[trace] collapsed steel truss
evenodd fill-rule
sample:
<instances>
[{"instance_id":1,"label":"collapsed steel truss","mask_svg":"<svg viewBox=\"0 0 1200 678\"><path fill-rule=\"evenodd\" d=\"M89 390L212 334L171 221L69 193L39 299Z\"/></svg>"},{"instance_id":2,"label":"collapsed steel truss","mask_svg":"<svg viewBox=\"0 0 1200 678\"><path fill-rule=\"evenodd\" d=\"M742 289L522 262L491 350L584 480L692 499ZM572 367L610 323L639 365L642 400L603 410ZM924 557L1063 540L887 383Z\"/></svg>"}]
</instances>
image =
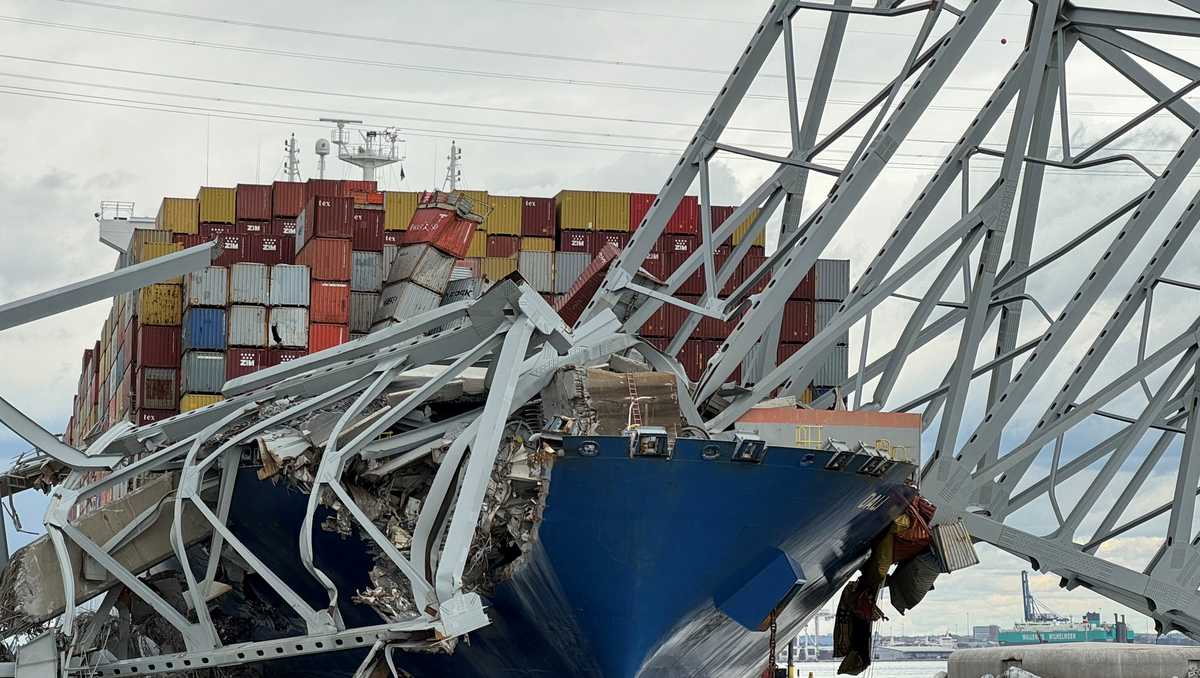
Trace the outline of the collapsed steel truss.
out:
<instances>
[{"instance_id":1,"label":"collapsed steel truss","mask_svg":"<svg viewBox=\"0 0 1200 678\"><path fill-rule=\"evenodd\" d=\"M507 280L477 302L450 305L339 348L230 382L220 404L146 428L115 428L82 453L66 447L4 402L0 420L73 471L54 492L46 523L70 588L70 543L162 615L186 641L186 654L89 666L69 651L72 669L110 676L116 668L151 673L349 647L423 646L457 637L488 622L477 595L463 591L463 570L505 421L566 364L596 364L636 346L656 369L672 371L692 400L680 403L687 422L721 436L746 410L780 392L798 394L808 386L825 353L851 328L861 326L864 349L855 375L814 404L827 407L839 393L852 394L859 408L921 411L934 445L922 473L922 491L939 506L939 519L961 516L974 535L1062 576L1067 587L1083 585L1154 618L1161 626L1200 635L1200 559L1192 523L1200 475L1199 318L1185 306L1178 331L1159 339L1151 302L1161 285L1200 289L1164 276L1193 239L1199 194L1180 211L1172 202L1200 159L1200 114L1185 99L1200 82L1200 68L1132 35L1200 36L1200 17L1080 8L1055 0L1032 1L1026 44L892 231L880 232L878 251L832 319L798 352L776 365L780 318L791 293L848 223L961 64L996 10L1000 0L973 0L961 9L941 0L858 5L836 0L831 3L792 1L773 4L665 186L578 325L570 329L530 288ZM323 450L300 536L304 566L327 590L330 606L316 610L297 595L226 527L240 445L270 427L353 397ZM137 474L167 468L181 474L173 505L173 549L184 570L196 622L178 612L109 555L155 515L147 514L107 545L91 542L68 521L72 506ZM347 629L337 613L338 587L314 564L313 513L323 492L332 492L407 580L418 611L408 621L370 629ZM340 481L353 459L421 456L442 438L452 439L421 512L407 557L364 515ZM230 548L275 587L309 630L304 639L223 647L205 611L220 552ZM820 135L850 16L921 21L913 43L887 85L827 134ZM1149 184L1095 224L1079 225L1061 246L1039 222L1049 169L1074 173L1120 163L1138 168ZM1071 151L1072 99L1066 90L1066 69L1080 44L1148 96L1148 107L1079 152ZM781 157L722 141L726 129L782 42L792 151ZM662 284L639 270L678 204L698 183L704 246ZM709 165L726 153L771 165L770 176L721 224L711 223ZM450 422L421 422L417 409L444 385L478 365L486 365L487 405ZM51 295L42 315L178 274L181 263L170 258ZM704 316L738 322L699 381L692 385L673 359ZM800 11L828 14L828 25L804 111L798 93L792 22ZM1165 111L1186 130L1165 166L1113 146ZM1097 554L1105 544L1162 519L1166 522L1158 552L1140 572ZM399 374L439 364L423 384L364 428L339 435ZM689 319L663 352L640 342L635 333L664 302L683 307ZM782 226L778 249L730 295L720 293L776 213ZM180 520L193 507L212 529L204 578L192 575ZM1172 500L1126 517L1149 478L1166 470L1174 487ZM926 392L903 389L932 347L943 357L940 385ZM999 176L980 193L969 190L970 162L977 156L1000 158ZM1029 291L1045 276L1076 292L1051 311ZM892 336L870 331L872 315L899 302L910 304ZM60 628L76 649L89 645L95 627L75 628L76 608L69 604ZM1013 526L1022 509L1042 505L1055 519L1049 530ZM757 218L719 268L713 251L758 209ZM835 179L817 208L804 215L813 172ZM1099 422L1118 422L1113 433L1073 454L1079 435ZM847 160L834 167L823 156L853 131L860 135ZM707 290L698 303L684 302L677 291L698 270ZM0 308L0 329L29 320L29 304ZM1032 427L1016 416L1043 394L1054 394ZM933 216L957 184L962 192L957 218ZM1002 151L983 145L1005 114L1012 115ZM1138 354L1118 371L1120 340L1132 331ZM1139 62L1148 62L1189 82L1182 89L1169 86ZM1107 244L1080 273L1070 268L1107 237ZM1145 399L1126 415L1110 410L1141 391ZM87 469L114 468L103 481L83 482ZM1061 490L1082 487L1064 515ZM987 376L986 396L971 396L972 381ZM216 483L216 506L200 498L206 483ZM407 420L409 432L380 439L380 434ZM1098 329L1083 323L1093 311L1106 318ZM1061 135L1061 156L1049 154L1056 128ZM961 274L962 300L946 301ZM1200 12L1194 0L1172 0L1189 12ZM979 350L994 339L995 353L981 361ZM727 387L739 365L744 386ZM438 510L457 493L453 513ZM1118 495L1105 514L1099 499ZM455 330L428 333L462 318ZM1156 248L1146 236L1163 231Z\"/></svg>"}]
</instances>

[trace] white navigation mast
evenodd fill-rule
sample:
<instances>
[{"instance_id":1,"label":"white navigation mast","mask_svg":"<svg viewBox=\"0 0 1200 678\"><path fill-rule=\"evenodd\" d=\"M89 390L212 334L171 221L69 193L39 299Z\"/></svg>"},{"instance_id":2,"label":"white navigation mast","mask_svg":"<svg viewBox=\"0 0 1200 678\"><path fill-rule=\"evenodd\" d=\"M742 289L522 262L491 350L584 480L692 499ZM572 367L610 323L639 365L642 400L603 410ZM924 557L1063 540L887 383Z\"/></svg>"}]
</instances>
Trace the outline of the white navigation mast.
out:
<instances>
[{"instance_id":1,"label":"white navigation mast","mask_svg":"<svg viewBox=\"0 0 1200 678\"><path fill-rule=\"evenodd\" d=\"M296 182L300 180L299 163L299 154L298 147L294 133L284 142L284 147L287 154L283 168L288 181Z\"/></svg>"},{"instance_id":2,"label":"white navigation mast","mask_svg":"<svg viewBox=\"0 0 1200 678\"><path fill-rule=\"evenodd\" d=\"M391 127L380 130L363 130L358 132L360 137L358 141L351 140L346 124L363 124L360 120L321 118L321 122L333 122L337 127L333 130L331 142L338 147L338 158L344 161L362 168L362 179L368 181L375 179L375 172L377 168L400 162L404 159L399 153L398 145L401 141L398 131Z\"/></svg>"},{"instance_id":3,"label":"white navigation mast","mask_svg":"<svg viewBox=\"0 0 1200 678\"><path fill-rule=\"evenodd\" d=\"M462 179L462 171L461 167L462 155L462 148L458 147L456 141L452 141L450 151L447 157L448 162L446 179L443 184L444 188L448 183L450 192L456 191Z\"/></svg>"}]
</instances>

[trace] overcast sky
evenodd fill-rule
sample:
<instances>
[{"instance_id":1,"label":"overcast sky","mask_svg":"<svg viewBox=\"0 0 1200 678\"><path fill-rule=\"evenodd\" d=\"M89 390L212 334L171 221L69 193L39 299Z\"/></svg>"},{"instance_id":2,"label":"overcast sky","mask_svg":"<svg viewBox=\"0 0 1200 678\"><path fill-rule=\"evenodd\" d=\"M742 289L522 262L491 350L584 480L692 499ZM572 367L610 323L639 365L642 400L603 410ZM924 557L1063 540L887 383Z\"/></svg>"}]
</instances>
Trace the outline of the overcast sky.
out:
<instances>
[{"instance_id":1,"label":"overcast sky","mask_svg":"<svg viewBox=\"0 0 1200 678\"><path fill-rule=\"evenodd\" d=\"M0 119L9 133L0 149L0 234L0 303L112 269L115 254L97 241L93 215L102 200L134 201L138 214L153 215L162 196L192 196L201 184L224 186L282 178L283 140L293 132L300 144L302 177L315 177L314 142L330 133L319 117L350 118L401 129L406 162L381 171L381 188L415 190L441 184L450 140L462 145L464 184L498 194L551 195L564 188L657 192L765 9L765 3L721 0L576 2L495 0L234 3L224 0L208 2L0 0ZM855 278L1020 50L1029 3L1006 0L943 93L825 256L851 258ZM0 393L54 431L60 431L68 418L83 349L94 342L109 304L101 303L2 334ZM985 547L983 566L942 579L923 607L890 623L895 632L964 632L968 623L1008 624L1020 618L1019 560ZM894 73L919 23L919 17L892 21L852 18L825 129L830 129ZM1107 175L1053 176L1042 212L1048 226L1034 250L1045 255L1108 210L1146 189L1147 181L1122 168ZM1094 140L1148 104L1090 54L1075 54L1070 65L1073 144ZM756 84L724 140L780 153L787 141L782 60L777 50L768 77ZM750 160L718 160L713 170L716 201L737 202L771 169ZM1159 116L1123 143L1143 149L1159 168L1182 139L1182 126ZM1040 597L1060 613L1123 610L1090 593L1061 591L1052 575L1033 578ZM795 24L799 75L811 76L825 17L801 14ZM897 399L938 383L945 368L944 344L935 342L913 360L930 368L897 391ZM1131 563L1148 559L1157 545L1152 534L1134 534L1105 548L1110 556ZM1030 287L1054 313L1074 288L1043 277ZM976 199L993 177L996 163L978 158L970 187ZM887 307L875 318L877 331L900 331L904 311ZM23 496L22 513L26 528L40 524L39 501ZM26 448L10 434L0 430L0 456L13 456ZM852 150L855 139L835 145L821 160L834 165ZM358 171L332 158L326 176L353 178ZM1170 484L1148 485L1146 506L1170 494ZM830 184L815 178L806 203L813 206ZM1171 270L1181 278L1195 273L1195 258ZM1023 421L1035 420L1045 401L1022 410ZM934 216L952 219L959 207L949 201ZM1099 243L1070 270L1087 270ZM1084 473L1068 490L1078 491L1090 476ZM1138 617L1135 631L1149 631L1148 621ZM1048 509L1034 504L1032 524ZM1185 56L1195 48L1166 43ZM1106 314L1097 313L1087 324L1096 328ZM1136 338L1123 338L1123 348L1136 348ZM1078 439L1065 458L1085 448ZM1196 190L1191 178L1180 196Z\"/></svg>"}]
</instances>

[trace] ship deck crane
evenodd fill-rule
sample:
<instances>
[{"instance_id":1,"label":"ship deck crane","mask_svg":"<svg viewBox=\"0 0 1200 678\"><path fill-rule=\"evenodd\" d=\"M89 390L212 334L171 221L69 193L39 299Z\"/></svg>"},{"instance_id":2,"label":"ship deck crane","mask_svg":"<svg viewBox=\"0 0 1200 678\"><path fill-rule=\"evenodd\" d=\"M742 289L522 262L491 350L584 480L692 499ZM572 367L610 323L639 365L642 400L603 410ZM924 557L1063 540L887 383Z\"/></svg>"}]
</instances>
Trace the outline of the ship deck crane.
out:
<instances>
[{"instance_id":1,"label":"ship deck crane","mask_svg":"<svg viewBox=\"0 0 1200 678\"><path fill-rule=\"evenodd\" d=\"M292 394L301 407L318 407L350 392L374 393L401 368L451 362L449 376L491 354L488 401L446 455L464 461L454 511L421 513L411 559L385 549L418 601L439 601L439 611L394 628L347 633L327 613L288 598L309 627L303 642L236 649L304 653L327 641L407 644L424 632L454 638L486 622L478 598L461 590L462 570L504 419L539 390L552 366L583 357L595 359L638 347L655 367L674 372L682 385L681 409L689 424L723 437L742 414L777 393L802 393L829 349L851 328L860 327L866 349L842 389L868 410L920 411L935 445L921 472L922 492L938 506L937 521L962 520L974 536L1027 560L1039 571L1057 573L1067 588L1083 586L1152 617L1161 631L1176 629L1200 638L1200 559L1193 516L1200 477L1200 321L1183 261L1195 258L1200 197L1184 184L1200 162L1200 114L1188 99L1200 82L1200 71L1172 42L1200 37L1200 4L1178 0L1175 14L1092 7L1055 0L1030 1L1025 45L996 54L987 30L1001 1L855 3L785 0L771 5L655 201L578 324L567 328L534 292L514 284L479 302L453 305L328 352L230 383L225 403L139 432L113 431L84 451L43 450L75 469L46 519L56 546L75 543L179 628L192 656L220 666L237 660L233 650L215 645L209 620L183 618L71 529L65 518L71 504L136 471L178 467L193 481L214 466L227 447L202 458L194 454L216 429L245 415L256 393ZM840 236L873 253L849 296L812 340L786 360L777 361L778 320L793 291ZM847 115L829 110L838 61L856 37L846 29L851 17L896 24L913 35L903 59L878 62L884 85ZM1079 142L1081 95L1064 88L1077 55L1088 55L1145 102L1085 144ZM870 202L887 170L904 165L917 128L942 130L962 129L910 202L882 207ZM662 286L642 277L638 270L687 194L699 193L702 246ZM789 149L771 154L725 135L754 85L786 91ZM751 158L771 168L732 215L719 224L711 220L712 163L726 157ZM975 111L955 119L933 104L959 83L974 47L1009 60ZM704 316L737 322L700 379L691 384L673 358ZM793 25L799 14L827 21L808 97L799 94ZM681 307L688 320L663 352L645 345L635 333L664 302ZM768 223L781 223L779 246L732 295L719 293ZM1126 535L1146 533L1162 540L1141 568L1112 560L1103 547ZM177 441L90 485L83 476L114 454L142 454L158 431ZM1122 141L1159 124L1172 152L1162 158ZM1147 508L1136 503L1151 478L1172 488L1172 500ZM432 395L438 378L380 416L401 418ZM40 441L44 431L11 407L0 412L5 424ZM441 465L428 507L451 495L456 466ZM708 291L694 304L677 295L682 284L698 271ZM331 443L326 459L345 460L361 452L361 435L345 446ZM748 221L747 232L717 267L716 247ZM342 491L336 471L325 469L315 491ZM466 324L430 342L424 331L462 318ZM202 611L211 575L186 592ZM166 668L132 660L119 665L149 674ZM501 299L517 310L506 314L478 307ZM184 485L175 504L195 502L197 487ZM766 67L782 48L783 78ZM69 608L62 627L71 638L77 611ZM1084 176L1090 194L1062 182ZM152 265L145 278L180 274ZM730 377L742 366L742 383L730 389ZM970 170L991 162L986 178Z\"/></svg>"},{"instance_id":2,"label":"ship deck crane","mask_svg":"<svg viewBox=\"0 0 1200 678\"><path fill-rule=\"evenodd\" d=\"M1023 617L1025 622L1065 622L1069 620L1041 604L1032 594L1029 583L1028 571L1022 570L1021 575L1023 610Z\"/></svg>"}]
</instances>

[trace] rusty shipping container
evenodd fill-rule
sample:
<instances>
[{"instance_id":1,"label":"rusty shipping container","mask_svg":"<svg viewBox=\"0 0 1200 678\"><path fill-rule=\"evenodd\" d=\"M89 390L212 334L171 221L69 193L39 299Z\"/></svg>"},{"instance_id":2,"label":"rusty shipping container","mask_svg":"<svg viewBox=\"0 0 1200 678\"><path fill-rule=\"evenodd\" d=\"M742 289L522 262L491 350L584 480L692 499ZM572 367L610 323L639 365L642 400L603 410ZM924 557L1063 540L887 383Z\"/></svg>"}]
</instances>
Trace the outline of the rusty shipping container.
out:
<instances>
[{"instance_id":1,"label":"rusty shipping container","mask_svg":"<svg viewBox=\"0 0 1200 678\"><path fill-rule=\"evenodd\" d=\"M180 234L197 234L199 227L199 204L197 199L164 197L161 203L155 221L155 229L168 231Z\"/></svg>"},{"instance_id":2,"label":"rusty shipping container","mask_svg":"<svg viewBox=\"0 0 1200 678\"><path fill-rule=\"evenodd\" d=\"M384 192L384 222L385 230L394 231L402 231L407 229L417 208L421 194L417 192Z\"/></svg>"},{"instance_id":3,"label":"rusty shipping container","mask_svg":"<svg viewBox=\"0 0 1200 678\"><path fill-rule=\"evenodd\" d=\"M510 258L516 256L520 248L520 238L516 236L506 235L488 235L487 240L485 257L505 257Z\"/></svg>"},{"instance_id":4,"label":"rusty shipping container","mask_svg":"<svg viewBox=\"0 0 1200 678\"><path fill-rule=\"evenodd\" d=\"M232 348L227 351L225 363L225 380L227 381L254 373L265 367L266 357L266 350L255 348Z\"/></svg>"},{"instance_id":5,"label":"rusty shipping container","mask_svg":"<svg viewBox=\"0 0 1200 678\"><path fill-rule=\"evenodd\" d=\"M353 212L353 233L352 238L354 250L358 251L381 252L384 245L384 212L377 209L355 208Z\"/></svg>"},{"instance_id":6,"label":"rusty shipping container","mask_svg":"<svg viewBox=\"0 0 1200 678\"><path fill-rule=\"evenodd\" d=\"M139 324L136 331L137 336L136 347L137 363L144 367L153 367L174 368L179 365L181 356L181 343L182 339L180 327L145 325Z\"/></svg>"},{"instance_id":7,"label":"rusty shipping container","mask_svg":"<svg viewBox=\"0 0 1200 678\"><path fill-rule=\"evenodd\" d=\"M429 245L416 245L401 248L386 278L389 284L409 280L439 295L443 293L450 278L456 259Z\"/></svg>"},{"instance_id":8,"label":"rusty shipping container","mask_svg":"<svg viewBox=\"0 0 1200 678\"><path fill-rule=\"evenodd\" d=\"M177 408L179 392L179 368L143 367L137 371L136 383L137 405L140 408L162 410L172 410Z\"/></svg>"},{"instance_id":9,"label":"rusty shipping container","mask_svg":"<svg viewBox=\"0 0 1200 678\"><path fill-rule=\"evenodd\" d=\"M248 184L237 184L235 191L235 216L237 220L270 221L273 216L273 198L271 185Z\"/></svg>"},{"instance_id":10,"label":"rusty shipping container","mask_svg":"<svg viewBox=\"0 0 1200 678\"><path fill-rule=\"evenodd\" d=\"M305 205L305 184L301 182L295 182L275 181L272 186L272 217L288 217L295 218L301 213Z\"/></svg>"},{"instance_id":11,"label":"rusty shipping container","mask_svg":"<svg viewBox=\"0 0 1200 678\"><path fill-rule=\"evenodd\" d=\"M314 238L352 239L353 235L353 223L354 205L350 198L323 196L311 197L297 220L296 246L301 247Z\"/></svg>"},{"instance_id":12,"label":"rusty shipping container","mask_svg":"<svg viewBox=\"0 0 1200 678\"><path fill-rule=\"evenodd\" d=\"M310 322L315 323L345 324L349 322L350 284L343 282L338 282L317 280L312 282L310 294Z\"/></svg>"},{"instance_id":13,"label":"rusty shipping container","mask_svg":"<svg viewBox=\"0 0 1200 678\"><path fill-rule=\"evenodd\" d=\"M252 263L238 263L229 268L229 304L268 305L269 301L269 290L270 268L264 264Z\"/></svg>"},{"instance_id":14,"label":"rusty shipping container","mask_svg":"<svg viewBox=\"0 0 1200 678\"><path fill-rule=\"evenodd\" d=\"M522 197L521 235L526 237L555 238L557 231L555 203L553 198Z\"/></svg>"},{"instance_id":15,"label":"rusty shipping container","mask_svg":"<svg viewBox=\"0 0 1200 678\"><path fill-rule=\"evenodd\" d=\"M185 354L182 361L180 393L206 393L211 394L220 393L225 381L225 368L226 354L222 352L198 351L192 351Z\"/></svg>"},{"instance_id":16,"label":"rusty shipping container","mask_svg":"<svg viewBox=\"0 0 1200 678\"><path fill-rule=\"evenodd\" d=\"M141 325L179 326L181 322L182 310L182 289L180 285L164 284L155 284L143 288L138 292L137 313Z\"/></svg>"},{"instance_id":17,"label":"rusty shipping container","mask_svg":"<svg viewBox=\"0 0 1200 678\"><path fill-rule=\"evenodd\" d=\"M375 312L379 304L381 294L365 292L351 292L349 314L349 325L351 332L369 333L373 324Z\"/></svg>"},{"instance_id":18,"label":"rusty shipping container","mask_svg":"<svg viewBox=\"0 0 1200 678\"><path fill-rule=\"evenodd\" d=\"M313 280L349 281L351 277L352 257L351 240L323 238L313 238L296 255L295 263L309 267Z\"/></svg>"},{"instance_id":19,"label":"rusty shipping container","mask_svg":"<svg viewBox=\"0 0 1200 678\"><path fill-rule=\"evenodd\" d=\"M310 321L308 308L299 307L272 307L269 312L268 320L269 328L269 344L271 348L305 349L308 345L308 334Z\"/></svg>"},{"instance_id":20,"label":"rusty shipping container","mask_svg":"<svg viewBox=\"0 0 1200 678\"><path fill-rule=\"evenodd\" d=\"M235 188L201 187L197 196L200 223L217 223L234 224L236 220L236 192Z\"/></svg>"},{"instance_id":21,"label":"rusty shipping container","mask_svg":"<svg viewBox=\"0 0 1200 678\"><path fill-rule=\"evenodd\" d=\"M560 252L591 253L593 249L594 233L589 231L569 230L562 230L559 236L559 245L558 249Z\"/></svg>"},{"instance_id":22,"label":"rusty shipping container","mask_svg":"<svg viewBox=\"0 0 1200 678\"><path fill-rule=\"evenodd\" d=\"M404 322L416 316L438 307L441 299L440 295L410 281L406 280L387 285L382 293L380 303L374 318L373 327L381 326L393 322Z\"/></svg>"},{"instance_id":23,"label":"rusty shipping container","mask_svg":"<svg viewBox=\"0 0 1200 678\"><path fill-rule=\"evenodd\" d=\"M227 311L228 322L227 343L229 347L265 348L268 344L267 311L264 306L238 305L231 305Z\"/></svg>"},{"instance_id":24,"label":"rusty shipping container","mask_svg":"<svg viewBox=\"0 0 1200 678\"><path fill-rule=\"evenodd\" d=\"M345 343L349 340L349 329L347 325L343 325L319 323L312 323L309 330L309 353L315 353Z\"/></svg>"},{"instance_id":25,"label":"rusty shipping container","mask_svg":"<svg viewBox=\"0 0 1200 678\"><path fill-rule=\"evenodd\" d=\"M352 256L351 291L370 292L380 292L386 275L383 266L383 252L367 251L353 251Z\"/></svg>"},{"instance_id":26,"label":"rusty shipping container","mask_svg":"<svg viewBox=\"0 0 1200 678\"><path fill-rule=\"evenodd\" d=\"M281 264L272 267L270 277L270 289L269 302L271 306L283 306L306 307L310 305L310 271L307 266Z\"/></svg>"}]
</instances>

